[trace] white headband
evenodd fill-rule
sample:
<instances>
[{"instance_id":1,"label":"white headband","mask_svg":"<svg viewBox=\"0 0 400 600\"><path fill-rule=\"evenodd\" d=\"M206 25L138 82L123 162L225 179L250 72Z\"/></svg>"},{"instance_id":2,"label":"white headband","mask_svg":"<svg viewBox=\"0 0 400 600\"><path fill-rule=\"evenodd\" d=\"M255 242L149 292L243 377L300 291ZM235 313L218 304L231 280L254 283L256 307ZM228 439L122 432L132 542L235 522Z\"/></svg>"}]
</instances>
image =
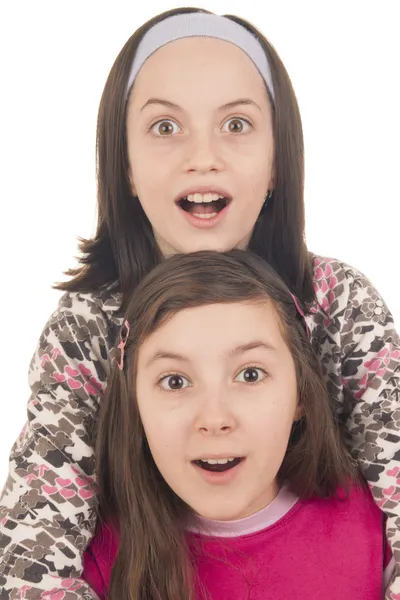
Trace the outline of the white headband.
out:
<instances>
[{"instance_id":1,"label":"white headband","mask_svg":"<svg viewBox=\"0 0 400 600\"><path fill-rule=\"evenodd\" d=\"M133 62L128 80L127 89L128 95L137 75L145 62L156 50L173 41L183 38L201 36L217 38L234 44L245 52L257 68L264 80L271 96L274 101L274 90L270 67L265 52L256 37L242 26L235 22L225 17L204 13L187 13L175 15L159 22L146 32L139 45Z\"/></svg>"}]
</instances>

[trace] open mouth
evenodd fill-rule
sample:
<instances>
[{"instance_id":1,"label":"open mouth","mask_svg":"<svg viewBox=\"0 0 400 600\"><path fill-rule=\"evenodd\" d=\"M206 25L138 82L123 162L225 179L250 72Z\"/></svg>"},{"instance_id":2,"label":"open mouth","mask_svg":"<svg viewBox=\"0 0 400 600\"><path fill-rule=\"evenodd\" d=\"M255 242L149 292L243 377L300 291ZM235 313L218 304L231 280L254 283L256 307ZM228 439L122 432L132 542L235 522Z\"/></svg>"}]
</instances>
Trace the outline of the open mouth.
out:
<instances>
[{"instance_id":1,"label":"open mouth","mask_svg":"<svg viewBox=\"0 0 400 600\"><path fill-rule=\"evenodd\" d=\"M216 216L230 203L231 199L215 193L207 193L205 194L195 193L181 198L177 203L181 209L190 214L199 218L210 219Z\"/></svg>"},{"instance_id":2,"label":"open mouth","mask_svg":"<svg viewBox=\"0 0 400 600\"><path fill-rule=\"evenodd\" d=\"M243 459L241 456L236 458L230 458L217 460L213 459L196 460L192 462L203 469L207 471L214 472L224 472L230 470L238 465Z\"/></svg>"}]
</instances>

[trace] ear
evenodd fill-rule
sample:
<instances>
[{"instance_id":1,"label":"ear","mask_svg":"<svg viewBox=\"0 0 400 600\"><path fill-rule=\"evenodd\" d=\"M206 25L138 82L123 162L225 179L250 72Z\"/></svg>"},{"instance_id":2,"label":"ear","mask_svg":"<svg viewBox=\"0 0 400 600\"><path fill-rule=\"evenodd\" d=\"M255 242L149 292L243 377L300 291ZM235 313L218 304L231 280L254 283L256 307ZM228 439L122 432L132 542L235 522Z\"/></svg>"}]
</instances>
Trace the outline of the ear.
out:
<instances>
[{"instance_id":1,"label":"ear","mask_svg":"<svg viewBox=\"0 0 400 600\"><path fill-rule=\"evenodd\" d=\"M268 189L273 191L275 189L276 185L275 169L273 169L269 182Z\"/></svg>"},{"instance_id":2,"label":"ear","mask_svg":"<svg viewBox=\"0 0 400 600\"><path fill-rule=\"evenodd\" d=\"M300 400L300 398L296 407L295 413L293 419L293 423L294 423L302 419L303 415L304 417L303 408Z\"/></svg>"},{"instance_id":3,"label":"ear","mask_svg":"<svg viewBox=\"0 0 400 600\"><path fill-rule=\"evenodd\" d=\"M276 159L275 144L273 143L272 149L272 153L270 169L270 175L268 183L268 189L273 191L275 189L276 185Z\"/></svg>"}]
</instances>

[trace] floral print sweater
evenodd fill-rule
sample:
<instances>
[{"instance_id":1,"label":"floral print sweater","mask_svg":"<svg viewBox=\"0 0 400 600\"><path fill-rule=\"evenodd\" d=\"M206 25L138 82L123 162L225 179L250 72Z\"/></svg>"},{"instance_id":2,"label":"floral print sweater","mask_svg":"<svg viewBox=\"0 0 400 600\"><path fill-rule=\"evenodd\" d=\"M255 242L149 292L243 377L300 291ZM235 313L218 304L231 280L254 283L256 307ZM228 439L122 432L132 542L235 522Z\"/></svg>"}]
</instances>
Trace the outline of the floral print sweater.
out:
<instances>
[{"instance_id":1,"label":"floral print sweater","mask_svg":"<svg viewBox=\"0 0 400 600\"><path fill-rule=\"evenodd\" d=\"M29 376L31 392L27 410L27 422L11 450L8 476L0 500L0 600L24 599L29 600L93 600L98 597L81 578L83 553L94 534L96 519L96 490L92 431L110 368L110 353L122 321L119 295L104 292L95 294L69 293L63 295L56 310L45 325L30 366ZM368 480L376 503L387 514L387 534L396 562L395 577L386 594L387 599L400 600L400 342L386 305L369 281L358 271L336 260L312 255L316 297L306 317L313 346L319 355L338 418L346 428L350 445Z\"/></svg>"}]
</instances>

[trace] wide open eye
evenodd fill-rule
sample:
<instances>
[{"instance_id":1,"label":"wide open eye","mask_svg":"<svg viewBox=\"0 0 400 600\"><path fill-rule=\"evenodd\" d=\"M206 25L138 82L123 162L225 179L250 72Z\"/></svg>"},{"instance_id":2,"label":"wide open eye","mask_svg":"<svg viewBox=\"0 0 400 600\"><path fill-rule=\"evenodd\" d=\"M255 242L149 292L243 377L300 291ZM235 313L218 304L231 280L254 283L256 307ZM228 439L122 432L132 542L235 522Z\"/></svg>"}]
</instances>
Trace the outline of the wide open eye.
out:
<instances>
[{"instance_id":1,"label":"wide open eye","mask_svg":"<svg viewBox=\"0 0 400 600\"><path fill-rule=\"evenodd\" d=\"M178 124L174 121L170 119L165 119L158 121L151 126L150 131L155 135L159 137L167 137L180 132L181 129Z\"/></svg>"},{"instance_id":2,"label":"wide open eye","mask_svg":"<svg viewBox=\"0 0 400 600\"><path fill-rule=\"evenodd\" d=\"M247 119L236 117L233 118L229 119L224 123L223 128L222 128L224 132L234 133L235 134L244 133L248 132L251 128L251 124Z\"/></svg>"},{"instance_id":3,"label":"wide open eye","mask_svg":"<svg viewBox=\"0 0 400 600\"><path fill-rule=\"evenodd\" d=\"M257 383L262 381L266 378L267 374L263 369L256 367L247 367L243 369L236 375L235 380L236 381L244 383L248 383L252 384Z\"/></svg>"},{"instance_id":4,"label":"wide open eye","mask_svg":"<svg viewBox=\"0 0 400 600\"><path fill-rule=\"evenodd\" d=\"M170 374L163 377L158 381L158 385L165 391L178 391L190 387L191 384L187 378L181 375L177 374Z\"/></svg>"}]
</instances>

